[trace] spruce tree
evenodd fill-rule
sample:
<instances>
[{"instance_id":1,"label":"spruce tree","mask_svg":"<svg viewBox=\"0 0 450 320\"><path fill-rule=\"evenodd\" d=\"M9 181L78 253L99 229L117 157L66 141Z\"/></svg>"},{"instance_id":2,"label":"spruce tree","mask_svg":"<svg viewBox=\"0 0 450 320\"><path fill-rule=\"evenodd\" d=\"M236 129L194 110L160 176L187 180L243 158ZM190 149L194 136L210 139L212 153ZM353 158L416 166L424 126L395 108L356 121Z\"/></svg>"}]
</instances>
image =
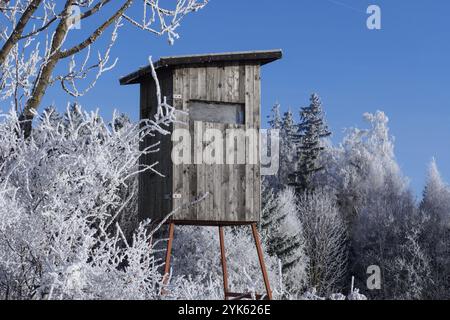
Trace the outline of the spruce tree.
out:
<instances>
[{"instance_id":1,"label":"spruce tree","mask_svg":"<svg viewBox=\"0 0 450 320\"><path fill-rule=\"evenodd\" d=\"M45 108L43 113L40 117L41 122L44 118L45 117L53 124L58 124L62 123L63 119L63 116L58 112L54 106L50 106L46 108Z\"/></svg>"},{"instance_id":2,"label":"spruce tree","mask_svg":"<svg viewBox=\"0 0 450 320\"><path fill-rule=\"evenodd\" d=\"M82 113L80 105L76 103L71 103L64 115L64 121L66 126L72 126L77 127L82 124L83 120L83 113Z\"/></svg>"},{"instance_id":3,"label":"spruce tree","mask_svg":"<svg viewBox=\"0 0 450 320\"><path fill-rule=\"evenodd\" d=\"M435 160L433 159L429 167L427 179L420 208L423 214L427 215L427 220L424 225L425 230L422 241L424 242L426 251L431 258L432 278L433 285L428 290L428 298L433 299L450 299L450 225L450 188L443 180L439 171Z\"/></svg>"},{"instance_id":4,"label":"spruce tree","mask_svg":"<svg viewBox=\"0 0 450 320\"><path fill-rule=\"evenodd\" d=\"M279 132L282 126L282 121L280 111L280 103L275 103L271 110L270 114L268 117L268 122L271 133L267 136L267 146L270 146L272 151L275 144L281 145L280 136L277 140L272 138L272 134L274 130ZM272 188L278 190L280 187L279 173L266 177L265 182ZM280 153L278 154L271 154L272 162L280 161Z\"/></svg>"},{"instance_id":5,"label":"spruce tree","mask_svg":"<svg viewBox=\"0 0 450 320\"><path fill-rule=\"evenodd\" d=\"M305 252L305 241L302 226L297 216L297 207L295 195L293 190L288 188L280 191L276 196L272 189L265 188L263 195L263 207L261 227L263 235L269 254L276 257L281 261L284 280L286 285L290 291L301 291L306 282L307 275L306 268L308 264L308 259Z\"/></svg>"},{"instance_id":6,"label":"spruce tree","mask_svg":"<svg viewBox=\"0 0 450 320\"><path fill-rule=\"evenodd\" d=\"M122 113L117 116L114 117L112 123L110 123L110 127L117 131L131 124L131 121L129 117L124 113Z\"/></svg>"},{"instance_id":7,"label":"spruce tree","mask_svg":"<svg viewBox=\"0 0 450 320\"><path fill-rule=\"evenodd\" d=\"M260 227L262 236L266 240L270 235L270 227L273 221L273 217L275 213L277 206L277 198L276 194L274 190L267 179L266 176L262 182L261 189L261 197L262 207ZM268 243L269 245L269 241L264 241Z\"/></svg>"},{"instance_id":8,"label":"spruce tree","mask_svg":"<svg viewBox=\"0 0 450 320\"><path fill-rule=\"evenodd\" d=\"M280 111L280 105L278 102L272 107L270 115L268 116L269 120L268 123L271 129L280 129L282 125L282 121Z\"/></svg>"},{"instance_id":9,"label":"spruce tree","mask_svg":"<svg viewBox=\"0 0 450 320\"><path fill-rule=\"evenodd\" d=\"M319 163L320 154L324 149L322 139L331 135L324 118L324 113L322 109L322 104L317 94L312 94L310 101L310 105L301 109L300 114L300 122L298 126L297 131L293 136L293 140L295 145L297 156L297 168L290 176L290 185L294 187L297 195L301 195L306 191L311 191L314 189L312 181L314 174L324 169Z\"/></svg>"},{"instance_id":10,"label":"spruce tree","mask_svg":"<svg viewBox=\"0 0 450 320\"><path fill-rule=\"evenodd\" d=\"M295 163L296 155L295 144L293 138L297 130L297 125L296 125L292 111L290 109L283 115L280 133L280 159L279 180L280 184L284 187L289 184L289 176L295 168Z\"/></svg>"},{"instance_id":11,"label":"spruce tree","mask_svg":"<svg viewBox=\"0 0 450 320\"><path fill-rule=\"evenodd\" d=\"M269 179L271 186L278 190L285 188L289 182L289 175L294 169L295 150L293 142L293 136L296 132L296 126L292 111L289 110L283 114L281 118L280 104L276 103L271 110L268 123L271 129L272 130L279 130L279 155L277 155L279 160L279 167L278 174Z\"/></svg>"}]
</instances>

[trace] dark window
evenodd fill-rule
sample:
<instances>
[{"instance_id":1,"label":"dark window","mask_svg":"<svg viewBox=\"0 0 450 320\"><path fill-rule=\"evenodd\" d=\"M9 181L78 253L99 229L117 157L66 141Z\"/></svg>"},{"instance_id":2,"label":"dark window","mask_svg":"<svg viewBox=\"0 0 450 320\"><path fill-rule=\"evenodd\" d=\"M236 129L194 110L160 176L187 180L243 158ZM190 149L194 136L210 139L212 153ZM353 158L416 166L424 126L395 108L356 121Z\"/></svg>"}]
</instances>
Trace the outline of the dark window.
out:
<instances>
[{"instance_id":1,"label":"dark window","mask_svg":"<svg viewBox=\"0 0 450 320\"><path fill-rule=\"evenodd\" d=\"M214 102L195 100L190 100L188 106L189 112L189 116L190 120L195 121L210 122L215 123L238 124L245 124L245 119L244 104Z\"/></svg>"}]
</instances>

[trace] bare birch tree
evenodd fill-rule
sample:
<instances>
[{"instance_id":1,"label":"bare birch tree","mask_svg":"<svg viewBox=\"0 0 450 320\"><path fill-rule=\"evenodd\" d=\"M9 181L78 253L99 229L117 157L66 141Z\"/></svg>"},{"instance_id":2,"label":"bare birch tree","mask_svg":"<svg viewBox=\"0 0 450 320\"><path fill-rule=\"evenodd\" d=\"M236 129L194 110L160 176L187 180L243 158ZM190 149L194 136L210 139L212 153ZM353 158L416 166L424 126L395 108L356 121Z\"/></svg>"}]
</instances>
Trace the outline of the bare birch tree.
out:
<instances>
[{"instance_id":1,"label":"bare birch tree","mask_svg":"<svg viewBox=\"0 0 450 320\"><path fill-rule=\"evenodd\" d=\"M129 23L138 28L159 36L166 35L171 43L179 37L177 30L183 18L190 13L200 10L207 4L208 0L174 0L164 2L169 7L163 7L160 0L123 0L119 1L103 0L0 0L0 100L10 100L20 117L23 132L28 136L31 131L33 119L49 86L59 82L65 92L76 97L81 96L94 86L99 77L113 67L117 60L111 61L111 48L117 40L119 28L125 23ZM109 44L97 53L95 58L91 56L92 45L106 35L107 31L111 31ZM77 33L70 31L78 28L86 20L95 21L96 26L91 29L83 26ZM60 62L68 63L68 72L63 74L56 74L57 67ZM89 82L83 90L78 88L79 83L87 78Z\"/></svg>"},{"instance_id":2,"label":"bare birch tree","mask_svg":"<svg viewBox=\"0 0 450 320\"><path fill-rule=\"evenodd\" d=\"M317 190L312 193L305 193L299 197L298 211L303 225L303 232L306 244L306 253L309 258L308 275L311 287L315 288L320 295L329 295L339 288L346 273L347 261L347 250L346 246L347 236L346 226L338 210L334 199L326 192L321 190Z\"/></svg>"}]
</instances>

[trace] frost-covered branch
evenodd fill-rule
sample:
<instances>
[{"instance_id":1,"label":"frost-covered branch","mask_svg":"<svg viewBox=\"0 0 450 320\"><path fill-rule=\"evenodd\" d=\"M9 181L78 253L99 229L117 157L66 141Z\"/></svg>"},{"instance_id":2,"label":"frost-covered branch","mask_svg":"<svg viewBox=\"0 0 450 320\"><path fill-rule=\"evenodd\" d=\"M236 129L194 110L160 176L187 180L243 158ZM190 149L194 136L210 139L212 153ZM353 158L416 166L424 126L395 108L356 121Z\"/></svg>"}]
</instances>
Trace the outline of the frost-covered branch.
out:
<instances>
[{"instance_id":1,"label":"frost-covered branch","mask_svg":"<svg viewBox=\"0 0 450 320\"><path fill-rule=\"evenodd\" d=\"M89 0L83 1L67 0L63 1L49 0L14 0L0 3L0 98L10 102L21 116L22 128L26 134L30 136L32 121L48 87L59 81L63 90L72 96L79 97L92 89L101 76L116 65L117 59L111 58L111 49L118 39L118 33L122 18L129 21L135 26L159 36L167 35L171 43L179 36L176 30L185 16L204 7L208 1L190 0L172 0L173 7L167 1L131 0L114 1L106 0ZM99 48L96 58L91 53L101 38L111 31L111 40L105 48ZM69 60L67 73L56 74L57 65L65 59ZM88 17L97 22L97 26L89 27L83 23Z\"/></svg>"}]
</instances>

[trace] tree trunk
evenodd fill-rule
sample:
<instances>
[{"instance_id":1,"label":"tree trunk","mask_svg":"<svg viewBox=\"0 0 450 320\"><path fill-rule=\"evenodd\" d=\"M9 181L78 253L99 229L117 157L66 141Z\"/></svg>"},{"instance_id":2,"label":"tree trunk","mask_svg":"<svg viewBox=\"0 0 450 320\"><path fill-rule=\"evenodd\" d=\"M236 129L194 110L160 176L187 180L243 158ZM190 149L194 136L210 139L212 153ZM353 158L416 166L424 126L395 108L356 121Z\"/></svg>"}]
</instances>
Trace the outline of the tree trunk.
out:
<instances>
[{"instance_id":1,"label":"tree trunk","mask_svg":"<svg viewBox=\"0 0 450 320\"><path fill-rule=\"evenodd\" d=\"M37 79L30 98L27 102L25 107L20 116L19 119L23 121L21 125L25 137L29 137L32 129L32 122L38 108L47 89L48 88L53 71L57 64L60 58L61 46L69 30L68 19L70 15L71 6L72 6L75 0L67 0L63 11L61 20L56 29L52 40L51 49L47 63L44 63Z\"/></svg>"},{"instance_id":2,"label":"tree trunk","mask_svg":"<svg viewBox=\"0 0 450 320\"><path fill-rule=\"evenodd\" d=\"M5 61L10 52L20 39L25 28L28 22L43 0L33 0L28 6L23 13L13 31L10 36L0 50L0 65L2 65Z\"/></svg>"},{"instance_id":3,"label":"tree trunk","mask_svg":"<svg viewBox=\"0 0 450 320\"><path fill-rule=\"evenodd\" d=\"M33 119L45 93L49 85L53 71L59 60L64 59L78 53L96 41L106 29L128 9L134 1L132 0L128 0L107 20L86 39L77 45L65 51L61 51L61 46L69 30L68 19L70 15L70 8L76 0L67 0L60 22L56 29L54 36L52 40L51 53L48 58L48 60L43 66L35 83L31 97L27 102L27 103L20 118L24 120L22 127L25 136L28 137L31 133ZM92 11L84 17L87 17L96 11ZM104 4L110 2L105 0Z\"/></svg>"}]
</instances>

